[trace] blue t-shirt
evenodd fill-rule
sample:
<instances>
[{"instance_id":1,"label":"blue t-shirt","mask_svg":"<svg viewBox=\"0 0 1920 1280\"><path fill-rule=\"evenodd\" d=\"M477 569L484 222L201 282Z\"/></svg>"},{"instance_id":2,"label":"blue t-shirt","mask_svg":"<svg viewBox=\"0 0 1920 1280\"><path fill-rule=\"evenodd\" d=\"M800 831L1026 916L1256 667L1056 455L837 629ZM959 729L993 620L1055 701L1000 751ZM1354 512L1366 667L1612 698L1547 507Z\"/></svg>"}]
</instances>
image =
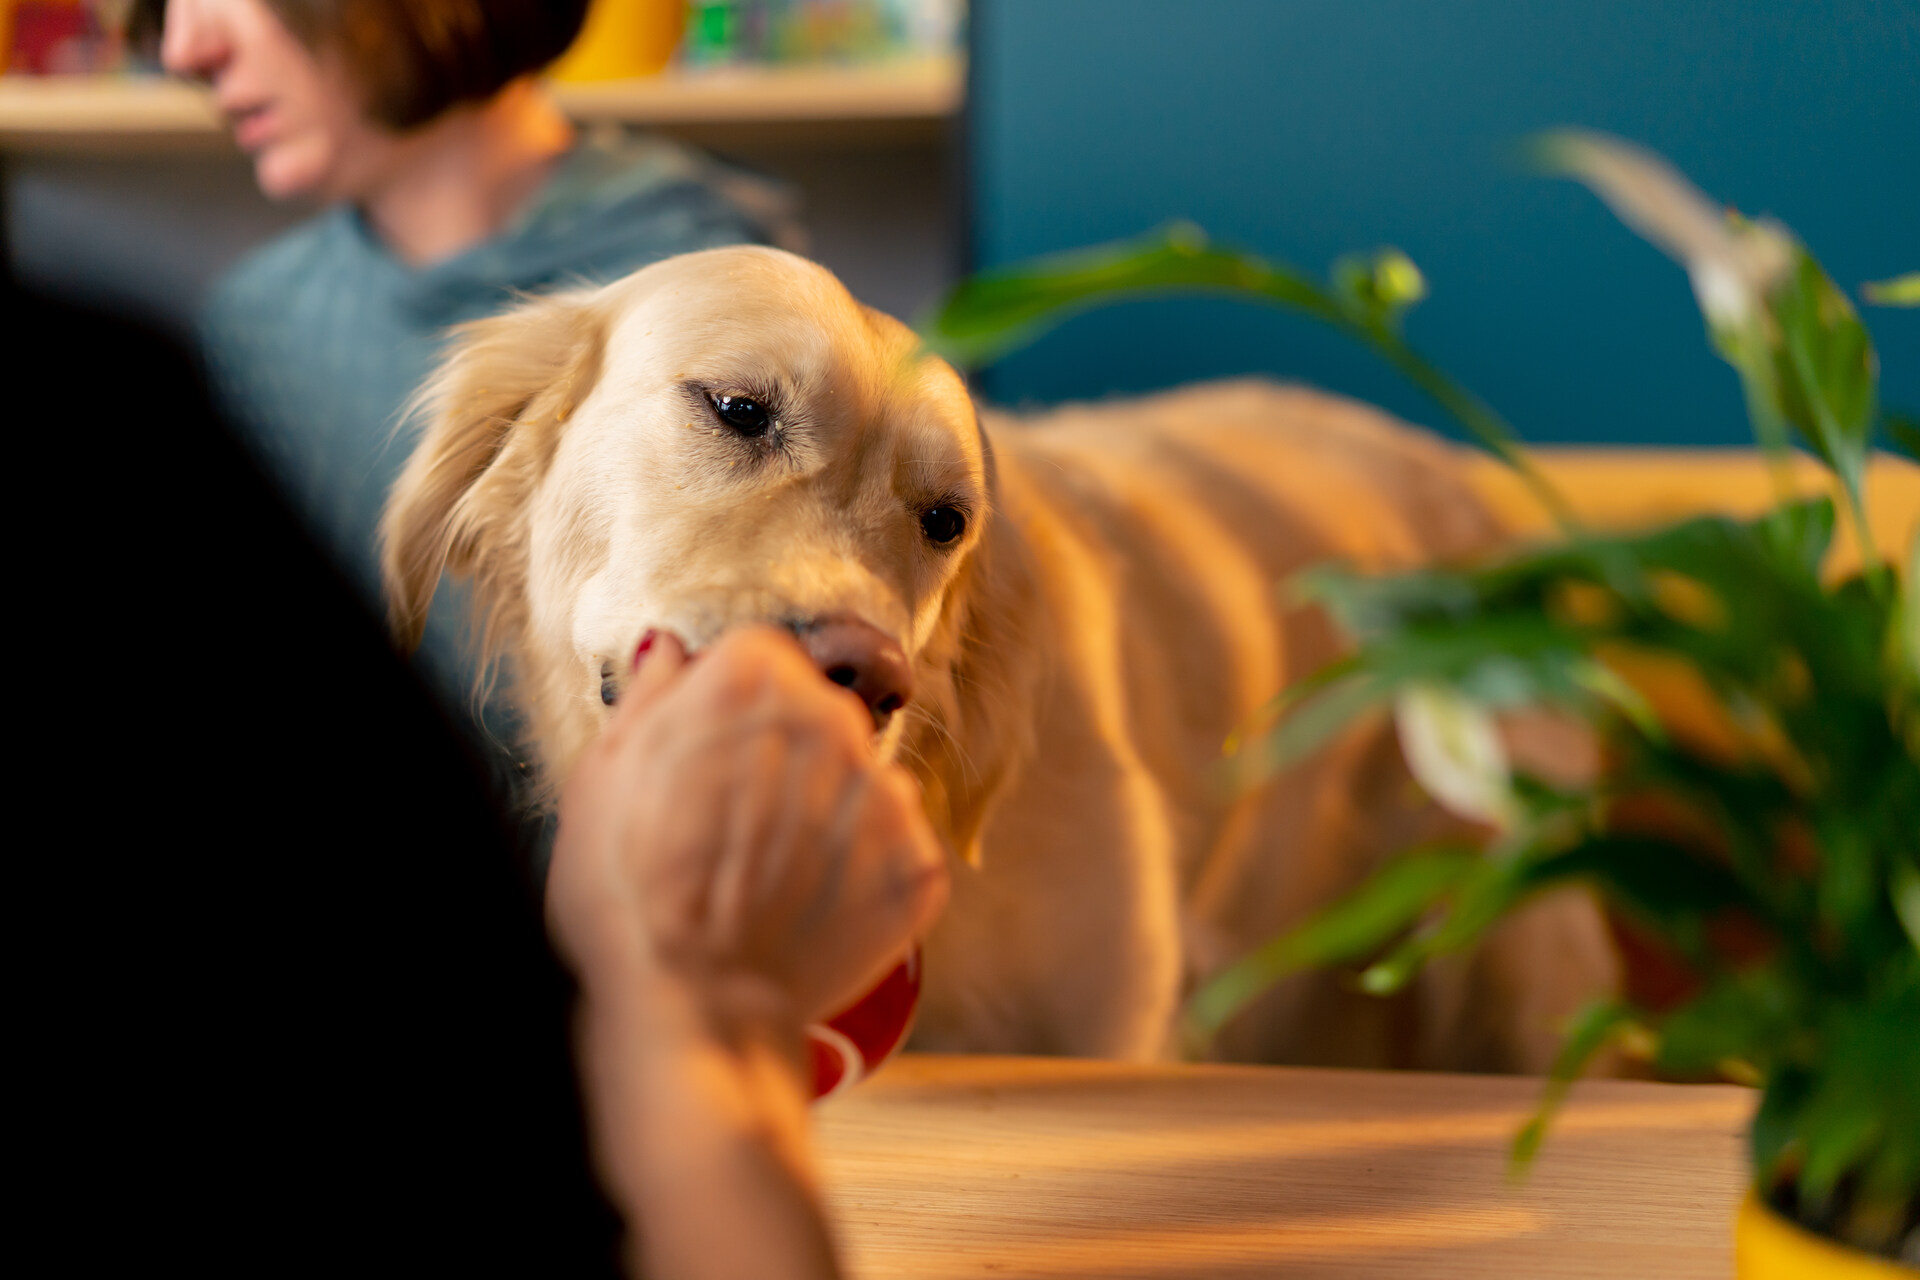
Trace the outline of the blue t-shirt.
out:
<instances>
[{"instance_id":1,"label":"blue t-shirt","mask_svg":"<svg viewBox=\"0 0 1920 1280\"><path fill-rule=\"evenodd\" d=\"M672 254L735 243L769 243L781 237L784 199L778 189L661 139L612 131L587 136L568 153L530 206L495 238L449 259L418 269L397 260L351 206L334 207L249 255L215 285L202 316L201 337L210 373L224 406L322 545L382 616L375 534L383 502L409 451L410 440L395 433L402 407L432 369L449 327L495 313L522 293L610 281ZM430 617L422 655L429 678L451 701L465 702L473 683L464 609L444 585ZM499 731L497 707L486 718Z\"/></svg>"}]
</instances>

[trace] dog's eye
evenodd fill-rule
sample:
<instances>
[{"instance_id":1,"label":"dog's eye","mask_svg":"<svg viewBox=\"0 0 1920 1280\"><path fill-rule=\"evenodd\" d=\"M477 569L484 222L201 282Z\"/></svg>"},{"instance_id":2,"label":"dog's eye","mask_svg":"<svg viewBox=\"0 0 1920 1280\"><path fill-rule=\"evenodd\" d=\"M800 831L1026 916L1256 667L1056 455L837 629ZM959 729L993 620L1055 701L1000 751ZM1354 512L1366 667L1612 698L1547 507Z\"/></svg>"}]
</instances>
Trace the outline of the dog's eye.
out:
<instances>
[{"instance_id":1,"label":"dog's eye","mask_svg":"<svg viewBox=\"0 0 1920 1280\"><path fill-rule=\"evenodd\" d=\"M743 435L751 437L763 434L770 426L770 416L765 406L759 401L743 396L718 395L712 397L713 407L721 419Z\"/></svg>"},{"instance_id":2,"label":"dog's eye","mask_svg":"<svg viewBox=\"0 0 1920 1280\"><path fill-rule=\"evenodd\" d=\"M930 509L921 516L921 526L926 537L936 544L950 543L964 532L966 525L966 515L954 507L942 506Z\"/></svg>"}]
</instances>

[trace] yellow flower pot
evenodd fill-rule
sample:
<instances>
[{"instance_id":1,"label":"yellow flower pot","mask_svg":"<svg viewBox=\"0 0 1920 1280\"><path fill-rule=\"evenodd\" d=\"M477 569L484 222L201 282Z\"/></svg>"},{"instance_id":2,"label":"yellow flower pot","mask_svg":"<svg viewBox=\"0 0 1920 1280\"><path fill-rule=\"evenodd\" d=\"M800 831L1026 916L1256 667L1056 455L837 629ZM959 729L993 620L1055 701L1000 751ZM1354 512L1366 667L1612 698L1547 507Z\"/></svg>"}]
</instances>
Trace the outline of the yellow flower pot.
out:
<instances>
[{"instance_id":1,"label":"yellow flower pot","mask_svg":"<svg viewBox=\"0 0 1920 1280\"><path fill-rule=\"evenodd\" d=\"M667 65L680 43L686 18L686 0L592 0L579 36L549 72L557 80L579 83L633 78L655 74Z\"/></svg>"},{"instance_id":2,"label":"yellow flower pot","mask_svg":"<svg viewBox=\"0 0 1920 1280\"><path fill-rule=\"evenodd\" d=\"M1738 1210L1735 1232L1736 1280L1913 1280L1920 1272L1846 1247L1801 1228L1768 1208L1751 1192Z\"/></svg>"}]
</instances>

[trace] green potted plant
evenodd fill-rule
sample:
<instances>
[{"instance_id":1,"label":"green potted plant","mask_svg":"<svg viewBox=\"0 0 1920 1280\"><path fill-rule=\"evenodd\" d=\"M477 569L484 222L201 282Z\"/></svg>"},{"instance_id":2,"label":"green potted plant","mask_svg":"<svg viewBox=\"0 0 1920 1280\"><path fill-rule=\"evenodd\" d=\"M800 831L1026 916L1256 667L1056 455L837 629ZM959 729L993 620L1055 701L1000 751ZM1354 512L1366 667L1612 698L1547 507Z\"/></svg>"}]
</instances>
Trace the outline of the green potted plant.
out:
<instances>
[{"instance_id":1,"label":"green potted plant","mask_svg":"<svg viewBox=\"0 0 1920 1280\"><path fill-rule=\"evenodd\" d=\"M1191 289L1238 295L1310 314L1370 345L1518 472L1559 521L1558 537L1487 564L1371 578L1327 566L1288 586L1321 602L1354 640L1350 655L1281 695L1230 747L1224 774L1248 786L1286 767L1358 716L1392 710L1411 769L1437 801L1485 825L1484 843L1408 850L1344 901L1211 977L1187 1009L1192 1034L1203 1039L1273 981L1310 965L1357 965L1363 990L1392 993L1430 959L1467 948L1531 895L1574 880L1591 885L1637 933L1659 940L1694 976L1685 998L1658 1009L1610 996L1572 1018L1538 1112L1515 1139L1516 1166L1529 1160L1569 1083L1602 1048L1622 1043L1674 1077L1726 1076L1761 1090L1749 1138L1754 1183L1737 1228L1742 1276L1881 1275L1920 1265L1920 539L1901 570L1881 556L1866 518L1864 474L1876 428L1920 456L1914 423L1878 411L1876 354L1852 304L1786 227L1720 212L1659 158L1606 136L1563 131L1540 140L1545 165L1589 184L1626 222L1687 267L1714 347L1739 373L1757 441L1775 467L1778 503L1756 520L1703 517L1642 533L1602 536L1581 527L1499 417L1406 344L1399 320L1426 288L1416 267L1393 249L1340 261L1325 284L1287 267L1213 246L1193 227L986 273L960 285L922 328L928 344L965 366L986 363L1077 311L1132 296ZM1511 765L1495 718L1523 707L1577 719L1599 742L1606 765L1587 781L1548 780ZM1823 572L1839 512L1831 498L1796 495L1786 454L1795 440L1833 474L1863 565L1844 578ZM1717 723L1712 734L1681 732L1648 695L1647 671L1687 683ZM1920 305L1920 275L1867 287L1870 302Z\"/></svg>"}]
</instances>

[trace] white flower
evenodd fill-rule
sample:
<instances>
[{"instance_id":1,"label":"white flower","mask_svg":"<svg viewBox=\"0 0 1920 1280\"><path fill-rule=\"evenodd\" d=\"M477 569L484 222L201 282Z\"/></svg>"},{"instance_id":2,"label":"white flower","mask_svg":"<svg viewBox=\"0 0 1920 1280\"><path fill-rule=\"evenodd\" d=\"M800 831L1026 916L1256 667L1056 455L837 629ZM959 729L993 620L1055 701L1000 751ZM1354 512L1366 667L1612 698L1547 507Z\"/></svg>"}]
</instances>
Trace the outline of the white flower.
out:
<instances>
[{"instance_id":1,"label":"white flower","mask_svg":"<svg viewBox=\"0 0 1920 1280\"><path fill-rule=\"evenodd\" d=\"M1772 220L1742 221L1729 218L1667 162L1653 153L1603 134L1568 130L1548 135L1545 148L1550 162L1591 187L1623 222L1686 267L1702 311L1714 327L1744 327L1762 306L1767 292L1792 265L1792 241L1785 229Z\"/></svg>"},{"instance_id":2,"label":"white flower","mask_svg":"<svg viewBox=\"0 0 1920 1280\"><path fill-rule=\"evenodd\" d=\"M1689 276L1700 308L1710 323L1718 327L1742 328L1755 310L1756 300L1754 293L1739 275L1717 262L1703 262L1689 267Z\"/></svg>"},{"instance_id":3,"label":"white flower","mask_svg":"<svg viewBox=\"0 0 1920 1280\"><path fill-rule=\"evenodd\" d=\"M1440 805L1461 816L1499 827L1511 826L1516 814L1507 755L1491 718L1480 705L1450 687L1436 684L1415 684L1404 689L1395 700L1395 717L1402 751L1412 774Z\"/></svg>"}]
</instances>

